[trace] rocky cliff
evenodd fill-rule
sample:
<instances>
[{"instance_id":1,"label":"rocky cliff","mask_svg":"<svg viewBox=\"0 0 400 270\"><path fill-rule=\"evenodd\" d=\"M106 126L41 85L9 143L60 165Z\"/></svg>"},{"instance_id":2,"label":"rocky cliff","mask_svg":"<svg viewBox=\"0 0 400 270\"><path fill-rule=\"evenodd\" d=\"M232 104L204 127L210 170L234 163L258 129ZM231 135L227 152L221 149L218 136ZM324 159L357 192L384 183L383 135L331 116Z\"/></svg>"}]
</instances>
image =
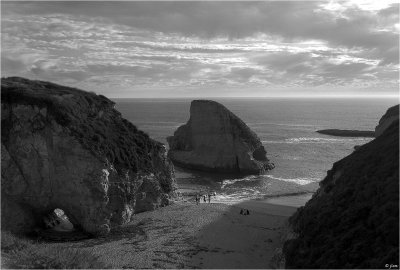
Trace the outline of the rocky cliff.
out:
<instances>
[{"instance_id":1,"label":"rocky cliff","mask_svg":"<svg viewBox=\"0 0 400 270\"><path fill-rule=\"evenodd\" d=\"M395 105L395 106L390 107L387 111L381 118L378 125L376 126L375 131L375 137L377 137L381 135L384 131L385 130L395 121L399 122L399 105Z\"/></svg>"},{"instance_id":2,"label":"rocky cliff","mask_svg":"<svg viewBox=\"0 0 400 270\"><path fill-rule=\"evenodd\" d=\"M273 164L270 163L266 156L266 152L262 144L257 136L244 122L222 105L216 102L208 100L195 100L191 102L190 113L190 119L186 124L179 127L175 132L173 136L167 138L170 149L168 154L170 158L176 165L187 168L209 171L248 174L260 173L273 168Z\"/></svg>"},{"instance_id":3,"label":"rocky cliff","mask_svg":"<svg viewBox=\"0 0 400 270\"><path fill-rule=\"evenodd\" d=\"M15 232L26 232L39 225L43 216L57 208L62 209L74 225L90 233L97 235L108 233L112 227L128 222L134 213L153 209L169 203L168 197L174 192L175 186L173 168L166 156L165 146L153 140L122 117L120 113L114 109L114 103L103 96L47 82L36 81L15 77L1 79L1 160L1 195L2 209L1 213L2 229L11 230Z\"/></svg>"},{"instance_id":4,"label":"rocky cliff","mask_svg":"<svg viewBox=\"0 0 400 270\"><path fill-rule=\"evenodd\" d=\"M320 188L310 201L290 218L291 225L297 237L285 243L284 250L286 261L286 268L346 268L385 268L386 264L399 264L399 258L399 124L396 120L379 136L372 141L359 147L357 151L335 163L325 178L320 184Z\"/></svg>"}]
</instances>

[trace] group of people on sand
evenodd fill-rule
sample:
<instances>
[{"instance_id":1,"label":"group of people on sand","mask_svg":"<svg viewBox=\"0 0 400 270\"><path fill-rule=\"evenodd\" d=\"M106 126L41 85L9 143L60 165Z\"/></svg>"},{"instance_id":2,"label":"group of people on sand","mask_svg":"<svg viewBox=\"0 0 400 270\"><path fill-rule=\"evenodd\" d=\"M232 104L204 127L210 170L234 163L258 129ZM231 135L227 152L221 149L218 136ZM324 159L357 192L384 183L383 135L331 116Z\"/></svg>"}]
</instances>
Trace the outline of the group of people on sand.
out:
<instances>
[{"instance_id":1,"label":"group of people on sand","mask_svg":"<svg viewBox=\"0 0 400 270\"><path fill-rule=\"evenodd\" d=\"M211 196L215 196L216 195L215 192L213 193L208 192L207 195L203 195L197 194L195 198L196 204L199 205L202 199L205 204L207 201L207 197L208 199L208 203L212 202L211 201Z\"/></svg>"},{"instance_id":2,"label":"group of people on sand","mask_svg":"<svg viewBox=\"0 0 400 270\"><path fill-rule=\"evenodd\" d=\"M240 214L243 215L250 215L250 213L248 209L241 209Z\"/></svg>"}]
</instances>

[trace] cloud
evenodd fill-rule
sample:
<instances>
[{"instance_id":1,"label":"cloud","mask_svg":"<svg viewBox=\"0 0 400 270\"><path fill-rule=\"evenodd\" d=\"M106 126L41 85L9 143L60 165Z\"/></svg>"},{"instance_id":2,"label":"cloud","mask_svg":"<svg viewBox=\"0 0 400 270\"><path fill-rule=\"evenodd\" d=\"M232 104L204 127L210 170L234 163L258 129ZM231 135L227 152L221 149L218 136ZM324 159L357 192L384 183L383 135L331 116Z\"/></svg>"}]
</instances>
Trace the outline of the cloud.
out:
<instances>
[{"instance_id":1,"label":"cloud","mask_svg":"<svg viewBox=\"0 0 400 270\"><path fill-rule=\"evenodd\" d=\"M325 78L348 79L352 79L356 78L361 75L366 75L370 73L371 69L375 68L370 66L364 63L347 63L337 64L327 63L323 63L320 67L321 69L317 73L321 75L324 75Z\"/></svg>"},{"instance_id":2,"label":"cloud","mask_svg":"<svg viewBox=\"0 0 400 270\"><path fill-rule=\"evenodd\" d=\"M3 12L29 14L65 14L84 16L88 18L97 18L138 29L160 32L169 34L175 33L188 37L213 38L217 37L240 38L251 36L260 33L279 36L289 41L313 39L325 41L334 46L359 47L371 50L375 56L385 58L383 62L391 62L396 60L390 55L385 55L385 51L398 48L398 32L386 31L384 29L392 28L399 20L398 4L393 4L386 8L379 11L371 10L362 10L356 6L342 4L347 7L340 12L325 9L321 2L309 1L278 1L256 2L143 2L103 2L99 5L92 2L4 2L3 7ZM51 27L60 27L53 23ZM147 46L139 43L135 46Z\"/></svg>"},{"instance_id":3,"label":"cloud","mask_svg":"<svg viewBox=\"0 0 400 270\"><path fill-rule=\"evenodd\" d=\"M282 70L290 69L291 68L301 63L306 63L306 62L311 60L312 58L310 53L295 53L280 52L276 53L269 53L257 56L256 55L253 59L257 64L267 66L271 68Z\"/></svg>"},{"instance_id":4,"label":"cloud","mask_svg":"<svg viewBox=\"0 0 400 270\"><path fill-rule=\"evenodd\" d=\"M387 83L389 88L398 84L399 42L399 4L360 7L352 2L280 1L222 2L215 1L183 2L111 2L86 2L82 1L64 2L6 2L2 1L2 74L20 75L93 88L110 88L155 87L167 86L181 88L196 86L287 87L312 87L318 85L351 85L360 81L370 85Z\"/></svg>"},{"instance_id":5,"label":"cloud","mask_svg":"<svg viewBox=\"0 0 400 270\"><path fill-rule=\"evenodd\" d=\"M2 55L1 60L1 68L4 75L4 71L11 75L13 74L20 73L24 71L26 67L22 61L14 59L11 59L7 57Z\"/></svg>"},{"instance_id":6,"label":"cloud","mask_svg":"<svg viewBox=\"0 0 400 270\"><path fill-rule=\"evenodd\" d=\"M43 60L38 60L30 67L30 71L34 74L42 78L49 80L63 81L70 82L78 82L82 81L88 77L87 73L81 70L69 70L60 68L57 63L49 61Z\"/></svg>"},{"instance_id":7,"label":"cloud","mask_svg":"<svg viewBox=\"0 0 400 270\"><path fill-rule=\"evenodd\" d=\"M354 58L348 55L335 54L297 53L277 52L279 53L268 53L261 55L257 55L251 59L260 66L275 73L273 77L280 80L282 82L292 80L297 80L302 81L302 85L313 85L334 84L341 85L361 79L367 82L380 79L380 74L386 73L385 68L381 69L378 67L377 63L358 58Z\"/></svg>"},{"instance_id":8,"label":"cloud","mask_svg":"<svg viewBox=\"0 0 400 270\"><path fill-rule=\"evenodd\" d=\"M345 45L359 45L364 46L366 41L372 43L367 45L382 44L389 40L393 41L396 35L392 33L376 33L375 29L380 19L390 17L390 24L398 22L398 5L394 4L386 9L377 12L361 10L353 6L345 10L340 16L335 12L322 9L321 2L307 1L238 2L139 2L103 2L99 5L92 2L76 2L33 2L5 3L3 9L21 13L30 14L54 13L80 15L91 17L108 19L113 22L141 29L170 33L179 33L185 36L196 36L205 37L228 36L232 38L250 36L256 33L276 34L288 38L314 38L326 40ZM374 37L380 37L382 40L374 40Z\"/></svg>"},{"instance_id":9,"label":"cloud","mask_svg":"<svg viewBox=\"0 0 400 270\"><path fill-rule=\"evenodd\" d=\"M227 47L222 46L218 46L218 47L214 45L204 46L204 44L195 43L191 44L183 43L172 43L174 44L163 42L147 42L127 41L123 42L119 41L117 42L113 42L112 46L124 48L128 48L137 47L141 48L161 51L174 52L180 52L203 53L234 53L243 52L243 49L239 48L233 48L226 46Z\"/></svg>"}]
</instances>

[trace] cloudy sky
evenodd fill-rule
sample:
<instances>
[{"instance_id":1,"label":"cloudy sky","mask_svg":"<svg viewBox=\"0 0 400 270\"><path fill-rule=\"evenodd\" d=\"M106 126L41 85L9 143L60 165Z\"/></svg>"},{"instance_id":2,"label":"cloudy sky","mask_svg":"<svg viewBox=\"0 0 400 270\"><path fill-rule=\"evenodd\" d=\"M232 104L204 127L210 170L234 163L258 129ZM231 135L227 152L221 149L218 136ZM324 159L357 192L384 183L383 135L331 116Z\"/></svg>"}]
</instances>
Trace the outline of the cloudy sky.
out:
<instances>
[{"instance_id":1,"label":"cloudy sky","mask_svg":"<svg viewBox=\"0 0 400 270\"><path fill-rule=\"evenodd\" d=\"M399 82L399 4L392 1L310 1L218 2L214 1L202 2L67 2L1 2L1 60L2 76L21 76L33 79L46 80L88 90L111 97L198 97L231 96L264 97L273 96L368 95L397 95Z\"/></svg>"}]
</instances>

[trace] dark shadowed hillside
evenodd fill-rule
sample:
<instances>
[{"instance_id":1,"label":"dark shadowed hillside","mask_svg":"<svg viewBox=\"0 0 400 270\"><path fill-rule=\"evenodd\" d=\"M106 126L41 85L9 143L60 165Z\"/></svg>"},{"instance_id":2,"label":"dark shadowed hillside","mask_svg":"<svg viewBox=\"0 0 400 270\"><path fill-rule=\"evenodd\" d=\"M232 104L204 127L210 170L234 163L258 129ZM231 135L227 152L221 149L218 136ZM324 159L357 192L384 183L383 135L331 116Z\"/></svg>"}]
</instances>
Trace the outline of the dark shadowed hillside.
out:
<instances>
[{"instance_id":1,"label":"dark shadowed hillside","mask_svg":"<svg viewBox=\"0 0 400 270\"><path fill-rule=\"evenodd\" d=\"M385 268L385 264L399 264L399 136L399 126L397 120L380 136L343 159L335 163L333 167L321 183L320 188L311 200L291 217L290 222L298 238L286 242L284 248L287 268Z\"/></svg>"},{"instance_id":2,"label":"dark shadowed hillside","mask_svg":"<svg viewBox=\"0 0 400 270\"><path fill-rule=\"evenodd\" d=\"M2 229L8 229L14 232L30 232L36 227L44 227L43 218L57 208L62 209L76 227L95 235L106 235L111 228L129 222L135 213L151 210L168 204L175 188L175 182L172 165L166 156L166 150L163 144L153 140L120 115L114 108L114 103L103 96L47 82L30 80L17 77L1 79L2 122L1 145L2 163L1 174Z\"/></svg>"},{"instance_id":3,"label":"dark shadowed hillside","mask_svg":"<svg viewBox=\"0 0 400 270\"><path fill-rule=\"evenodd\" d=\"M1 99L4 104L24 104L41 108L46 107L60 125L68 127L79 141L96 155L102 158L105 157L118 168L130 169L134 171L151 171L151 157L147 154L150 149L163 147L160 143L153 141L149 136L129 122L121 117L119 112L114 109L114 102L103 96L73 88L42 81L33 81L17 77L2 79ZM2 140L7 140L8 136L8 132L7 125L10 119L5 119L2 122Z\"/></svg>"}]
</instances>

